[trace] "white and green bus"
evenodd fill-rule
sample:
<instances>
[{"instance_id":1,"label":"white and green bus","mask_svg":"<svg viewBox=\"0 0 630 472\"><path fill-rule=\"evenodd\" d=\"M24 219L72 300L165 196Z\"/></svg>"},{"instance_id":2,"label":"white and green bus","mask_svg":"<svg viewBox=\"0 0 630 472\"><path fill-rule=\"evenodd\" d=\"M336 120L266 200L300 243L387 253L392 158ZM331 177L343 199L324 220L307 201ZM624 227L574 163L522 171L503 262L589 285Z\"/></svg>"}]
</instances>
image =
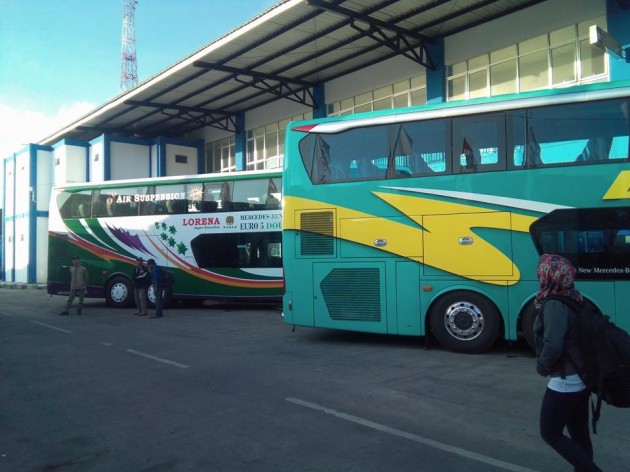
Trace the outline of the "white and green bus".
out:
<instances>
[{"instance_id":1,"label":"white and green bus","mask_svg":"<svg viewBox=\"0 0 630 472\"><path fill-rule=\"evenodd\" d=\"M286 135L283 181L283 260L286 289L283 305L284 320L291 325L413 336L433 335L445 348L461 352L482 352L498 339L515 340L522 335L531 342L538 253L554 252L569 258L578 269L578 285L587 299L630 332L630 82L619 82L385 111L290 123Z\"/></svg>"},{"instance_id":2,"label":"white and green bus","mask_svg":"<svg viewBox=\"0 0 630 472\"><path fill-rule=\"evenodd\" d=\"M248 171L236 173L153 178L66 185L54 188L51 197L49 224L48 293L55 295L69 294L69 265L73 256L79 256L88 270L90 282L85 297L105 298L109 306L120 307L130 306L133 302L131 275L136 258L153 259L163 268L174 273L174 284L165 289L165 300L201 301L205 300L280 301L283 284L281 230L281 172ZM149 288L149 301L154 300L153 290Z\"/></svg>"}]
</instances>

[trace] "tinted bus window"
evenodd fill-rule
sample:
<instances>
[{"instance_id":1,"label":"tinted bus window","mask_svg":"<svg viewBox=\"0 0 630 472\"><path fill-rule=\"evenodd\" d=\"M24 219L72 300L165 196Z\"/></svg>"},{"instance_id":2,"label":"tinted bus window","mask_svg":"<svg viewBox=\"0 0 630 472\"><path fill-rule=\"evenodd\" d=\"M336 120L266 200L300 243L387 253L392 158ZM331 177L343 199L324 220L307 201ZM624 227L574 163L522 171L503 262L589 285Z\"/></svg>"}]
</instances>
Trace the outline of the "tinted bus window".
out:
<instances>
[{"instance_id":1,"label":"tinted bus window","mask_svg":"<svg viewBox=\"0 0 630 472\"><path fill-rule=\"evenodd\" d=\"M586 279L630 279L630 207L614 208L568 209L555 210L532 224L530 233L539 254L548 253L562 255L573 263L578 271L577 278Z\"/></svg>"}]
</instances>

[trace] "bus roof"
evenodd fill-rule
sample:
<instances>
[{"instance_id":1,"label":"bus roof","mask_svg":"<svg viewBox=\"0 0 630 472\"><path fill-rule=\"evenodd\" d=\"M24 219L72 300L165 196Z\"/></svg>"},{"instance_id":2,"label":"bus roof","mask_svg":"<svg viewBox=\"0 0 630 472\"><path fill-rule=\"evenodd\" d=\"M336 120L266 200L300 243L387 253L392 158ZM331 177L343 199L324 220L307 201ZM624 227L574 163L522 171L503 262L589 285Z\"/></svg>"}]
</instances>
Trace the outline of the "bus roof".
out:
<instances>
[{"instance_id":1,"label":"bus roof","mask_svg":"<svg viewBox=\"0 0 630 472\"><path fill-rule=\"evenodd\" d=\"M158 177L116 180L112 180L100 182L70 183L56 185L55 189L59 191L64 190L82 190L98 188L118 188L131 186L154 185L162 185L214 181L239 180L245 180L254 178L275 177L280 177L282 174L281 168L276 170L266 170L244 171L224 173L214 173L187 175Z\"/></svg>"},{"instance_id":2,"label":"bus roof","mask_svg":"<svg viewBox=\"0 0 630 472\"><path fill-rule=\"evenodd\" d=\"M293 122L288 125L289 130L308 133L327 134L337 133L356 128L407 122L510 110L514 108L535 107L558 104L585 102L598 99L630 97L630 81L620 81L585 85L556 89L551 89L467 100L461 100L445 103L434 103L406 108L385 110L348 115Z\"/></svg>"}]
</instances>

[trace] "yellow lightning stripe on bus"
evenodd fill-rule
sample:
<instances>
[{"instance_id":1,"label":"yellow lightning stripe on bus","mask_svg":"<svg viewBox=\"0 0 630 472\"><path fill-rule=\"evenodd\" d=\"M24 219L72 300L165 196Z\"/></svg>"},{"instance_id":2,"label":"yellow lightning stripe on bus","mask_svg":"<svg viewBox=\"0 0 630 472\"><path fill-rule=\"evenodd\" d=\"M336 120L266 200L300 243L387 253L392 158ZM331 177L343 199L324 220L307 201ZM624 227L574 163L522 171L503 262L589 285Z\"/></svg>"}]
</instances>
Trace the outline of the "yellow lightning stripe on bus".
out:
<instances>
[{"instance_id":1,"label":"yellow lightning stripe on bus","mask_svg":"<svg viewBox=\"0 0 630 472\"><path fill-rule=\"evenodd\" d=\"M337 237L417 261L444 271L471 279L499 285L513 285L520 279L520 272L508 256L476 234L473 228L489 228L510 231L528 232L530 224L537 218L467 205L434 200L415 196L403 196L389 193L376 192L372 193L405 215L381 219L365 213L342 207L334 207L339 223L336 233ZM285 211L283 224L285 229L296 229L295 211L318 208L312 201L287 196L285 200ZM459 240L463 237L473 237L473 244L463 245ZM375 247L375 240L387 241L384 247ZM409 226L409 218L417 223L418 227ZM320 209L324 211L331 208L322 203Z\"/></svg>"},{"instance_id":2,"label":"yellow lightning stripe on bus","mask_svg":"<svg viewBox=\"0 0 630 472\"><path fill-rule=\"evenodd\" d=\"M527 232L531 224L536 218L467 205L417 197L374 192L377 196L406 215L424 228L422 235L424 247L424 264L471 279L491 283L512 285L520 279L520 272L509 257L475 233L474 228L487 228ZM471 238L472 244L462 244L461 238ZM491 279L498 279L494 283Z\"/></svg>"},{"instance_id":3,"label":"yellow lightning stripe on bus","mask_svg":"<svg viewBox=\"0 0 630 472\"><path fill-rule=\"evenodd\" d=\"M630 171L621 171L606 193L603 198L603 200L626 199L630 199Z\"/></svg>"}]
</instances>

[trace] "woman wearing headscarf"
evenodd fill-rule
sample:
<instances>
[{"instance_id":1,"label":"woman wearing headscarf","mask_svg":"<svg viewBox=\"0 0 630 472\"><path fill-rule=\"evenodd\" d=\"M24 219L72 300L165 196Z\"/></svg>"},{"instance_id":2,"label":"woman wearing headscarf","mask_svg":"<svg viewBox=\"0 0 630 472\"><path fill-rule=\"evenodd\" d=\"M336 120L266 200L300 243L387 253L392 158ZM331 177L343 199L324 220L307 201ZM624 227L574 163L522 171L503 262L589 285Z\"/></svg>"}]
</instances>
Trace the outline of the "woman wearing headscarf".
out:
<instances>
[{"instance_id":1,"label":"woman wearing headscarf","mask_svg":"<svg viewBox=\"0 0 630 472\"><path fill-rule=\"evenodd\" d=\"M566 460L573 465L575 471L602 471L593 461L593 451L589 429L589 392L579 376L579 371L583 364L575 321L578 314L568 303L582 305L584 301L581 293L574 288L576 270L568 260L558 255L544 254L540 257L537 273L539 282L535 303L539 310L534 325L537 350L537 371L541 376L550 377L540 410L540 433L543 440L547 443ZM566 426L569 436L563 434Z\"/></svg>"}]
</instances>

